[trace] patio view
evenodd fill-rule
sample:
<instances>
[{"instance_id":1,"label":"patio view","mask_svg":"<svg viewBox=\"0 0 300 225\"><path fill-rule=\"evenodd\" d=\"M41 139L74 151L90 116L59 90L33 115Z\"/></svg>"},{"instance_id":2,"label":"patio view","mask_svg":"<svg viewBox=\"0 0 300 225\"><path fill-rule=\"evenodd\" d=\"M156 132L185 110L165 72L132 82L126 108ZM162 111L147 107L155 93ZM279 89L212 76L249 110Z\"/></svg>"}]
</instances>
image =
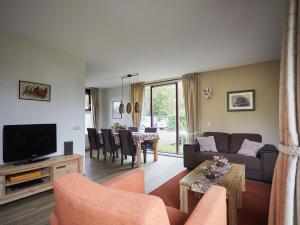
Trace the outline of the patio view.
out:
<instances>
[{"instance_id":1,"label":"patio view","mask_svg":"<svg viewBox=\"0 0 300 225\"><path fill-rule=\"evenodd\" d=\"M183 145L185 141L186 133L185 112L184 107L183 96L182 81L170 83L167 84L153 85L146 86L145 91L144 108L142 118L141 127L142 131L145 127L157 127L160 139L159 146L159 151L164 152L176 154L183 154Z\"/></svg>"}]
</instances>

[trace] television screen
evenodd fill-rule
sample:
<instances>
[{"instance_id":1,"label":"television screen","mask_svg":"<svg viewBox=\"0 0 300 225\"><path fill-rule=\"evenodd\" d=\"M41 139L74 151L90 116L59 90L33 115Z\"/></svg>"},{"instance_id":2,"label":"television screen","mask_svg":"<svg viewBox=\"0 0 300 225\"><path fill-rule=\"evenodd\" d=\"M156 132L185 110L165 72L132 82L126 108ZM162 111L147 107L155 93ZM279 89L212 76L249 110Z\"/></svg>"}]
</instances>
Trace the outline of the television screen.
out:
<instances>
[{"instance_id":1,"label":"television screen","mask_svg":"<svg viewBox=\"0 0 300 225\"><path fill-rule=\"evenodd\" d=\"M23 160L45 155L56 152L57 150L56 124L35 124L31 125L5 125L3 128L3 162L11 162Z\"/></svg>"}]
</instances>

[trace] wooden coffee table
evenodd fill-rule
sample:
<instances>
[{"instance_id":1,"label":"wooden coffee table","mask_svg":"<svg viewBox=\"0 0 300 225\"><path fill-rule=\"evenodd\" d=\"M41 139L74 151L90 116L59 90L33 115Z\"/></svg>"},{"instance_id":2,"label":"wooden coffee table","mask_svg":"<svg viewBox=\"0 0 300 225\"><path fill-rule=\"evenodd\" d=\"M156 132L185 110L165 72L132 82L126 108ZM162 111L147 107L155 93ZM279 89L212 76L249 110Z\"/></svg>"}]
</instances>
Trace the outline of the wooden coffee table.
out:
<instances>
[{"instance_id":1,"label":"wooden coffee table","mask_svg":"<svg viewBox=\"0 0 300 225\"><path fill-rule=\"evenodd\" d=\"M222 186L226 188L227 197L229 201L229 207L228 211L229 221L229 225L237 225L237 209L242 209L242 192L245 192L245 165L239 164L232 164L232 166L225 176L223 177L218 185ZM194 182L203 172L203 167L213 162L212 161L206 160L197 167L192 171L180 180L180 210L184 212L188 213L188 191L191 190L191 186Z\"/></svg>"}]
</instances>

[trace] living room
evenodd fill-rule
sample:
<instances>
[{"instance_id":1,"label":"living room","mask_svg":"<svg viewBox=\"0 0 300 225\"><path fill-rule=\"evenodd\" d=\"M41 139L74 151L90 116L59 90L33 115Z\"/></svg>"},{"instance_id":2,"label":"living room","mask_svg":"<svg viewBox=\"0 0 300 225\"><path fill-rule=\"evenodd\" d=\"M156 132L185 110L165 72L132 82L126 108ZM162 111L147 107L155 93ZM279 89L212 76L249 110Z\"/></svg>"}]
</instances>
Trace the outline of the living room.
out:
<instances>
[{"instance_id":1,"label":"living room","mask_svg":"<svg viewBox=\"0 0 300 225\"><path fill-rule=\"evenodd\" d=\"M158 2L123 1L118 3L104 0L88 1L16 1L0 2L0 75L0 119L0 198L0 224L50 224L54 225L73 224L200 224L204 225L297 224L296 173L299 153L297 127L298 116L297 63L297 26L298 1L260 1L242 2L235 0L225 3L217 1L197 1L187 2L166 0Z\"/></svg>"}]
</instances>

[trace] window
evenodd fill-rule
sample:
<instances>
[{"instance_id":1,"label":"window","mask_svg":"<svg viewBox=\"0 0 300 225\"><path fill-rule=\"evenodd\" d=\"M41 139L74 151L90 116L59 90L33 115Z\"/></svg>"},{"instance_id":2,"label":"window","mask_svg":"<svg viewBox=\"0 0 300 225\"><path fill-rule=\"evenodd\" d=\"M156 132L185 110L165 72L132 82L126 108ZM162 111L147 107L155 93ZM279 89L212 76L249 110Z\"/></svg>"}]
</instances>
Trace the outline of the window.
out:
<instances>
[{"instance_id":1,"label":"window","mask_svg":"<svg viewBox=\"0 0 300 225\"><path fill-rule=\"evenodd\" d=\"M178 154L182 154L183 145L185 141L186 132L185 115L183 96L183 91L182 84L181 80L177 80L170 83L161 83L157 84L149 85L145 87L145 92L141 125L142 130L146 127L157 127L160 138L159 145L159 151L164 152Z\"/></svg>"},{"instance_id":2,"label":"window","mask_svg":"<svg viewBox=\"0 0 300 225\"><path fill-rule=\"evenodd\" d=\"M91 96L90 89L85 89L85 111L91 111Z\"/></svg>"}]
</instances>

